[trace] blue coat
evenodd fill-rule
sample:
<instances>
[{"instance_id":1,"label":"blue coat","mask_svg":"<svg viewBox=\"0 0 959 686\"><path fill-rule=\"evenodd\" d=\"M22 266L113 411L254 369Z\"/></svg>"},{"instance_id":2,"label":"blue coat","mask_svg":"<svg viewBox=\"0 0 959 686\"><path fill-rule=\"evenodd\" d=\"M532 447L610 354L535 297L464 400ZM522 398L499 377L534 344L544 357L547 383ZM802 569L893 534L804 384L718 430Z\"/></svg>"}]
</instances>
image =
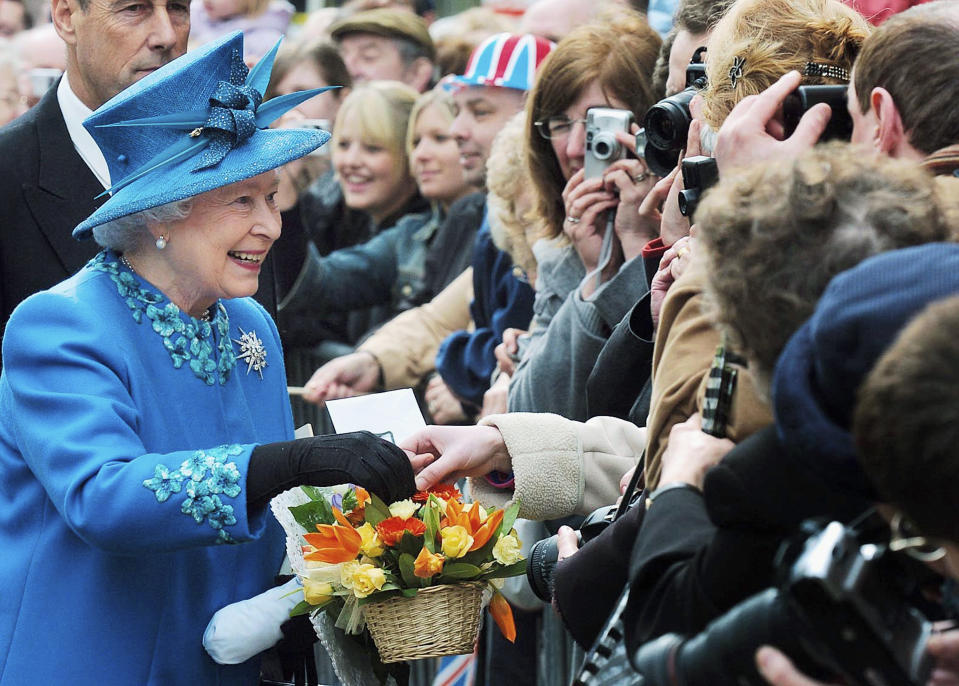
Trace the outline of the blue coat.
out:
<instances>
[{"instance_id":1,"label":"blue coat","mask_svg":"<svg viewBox=\"0 0 959 686\"><path fill-rule=\"evenodd\" d=\"M477 235L472 259L474 298L470 306L471 317L475 327L473 331L461 331L453 333L442 342L437 352L436 368L446 384L461 400L465 400L478 407L482 407L483 395L490 385L491 376L496 366L494 349L502 340L503 331L508 328L528 329L532 317L534 293L528 282L520 279L509 255L496 247L489 230L488 219L484 221Z\"/></svg>"},{"instance_id":2,"label":"blue coat","mask_svg":"<svg viewBox=\"0 0 959 686\"><path fill-rule=\"evenodd\" d=\"M267 509L247 513L245 479L253 445L292 438L292 424L279 337L265 310L249 298L222 301L211 324L189 317L107 253L102 253L73 277L24 301L12 316L3 341L4 368L0 381L0 617L0 684L257 684L258 661L230 667L216 666L200 645L204 629L215 610L270 587L284 552L282 532ZM267 358L261 376L244 361L238 341L244 333L259 336Z\"/></svg>"}]
</instances>

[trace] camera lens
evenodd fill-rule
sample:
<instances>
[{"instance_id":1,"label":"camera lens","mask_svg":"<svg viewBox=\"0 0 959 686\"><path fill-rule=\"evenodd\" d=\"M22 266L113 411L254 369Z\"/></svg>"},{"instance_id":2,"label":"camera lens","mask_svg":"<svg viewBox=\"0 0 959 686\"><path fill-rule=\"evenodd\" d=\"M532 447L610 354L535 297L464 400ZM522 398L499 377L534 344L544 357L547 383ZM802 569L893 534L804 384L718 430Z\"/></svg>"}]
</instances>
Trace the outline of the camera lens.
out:
<instances>
[{"instance_id":1,"label":"camera lens","mask_svg":"<svg viewBox=\"0 0 959 686\"><path fill-rule=\"evenodd\" d=\"M697 87L691 86L684 90L655 104L645 115L644 127L649 141L656 147L662 149L679 149L685 146L691 119L689 104L698 91Z\"/></svg>"},{"instance_id":2,"label":"camera lens","mask_svg":"<svg viewBox=\"0 0 959 686\"><path fill-rule=\"evenodd\" d=\"M552 575L558 560L558 552L557 543L559 538L555 535L538 541L531 547L527 562L527 577L530 586L537 597L547 603L551 603L553 582Z\"/></svg>"},{"instance_id":3,"label":"camera lens","mask_svg":"<svg viewBox=\"0 0 959 686\"><path fill-rule=\"evenodd\" d=\"M602 133L595 136L592 142L592 151L594 159L605 160L616 157L619 153L619 144L615 138L606 133Z\"/></svg>"}]
</instances>

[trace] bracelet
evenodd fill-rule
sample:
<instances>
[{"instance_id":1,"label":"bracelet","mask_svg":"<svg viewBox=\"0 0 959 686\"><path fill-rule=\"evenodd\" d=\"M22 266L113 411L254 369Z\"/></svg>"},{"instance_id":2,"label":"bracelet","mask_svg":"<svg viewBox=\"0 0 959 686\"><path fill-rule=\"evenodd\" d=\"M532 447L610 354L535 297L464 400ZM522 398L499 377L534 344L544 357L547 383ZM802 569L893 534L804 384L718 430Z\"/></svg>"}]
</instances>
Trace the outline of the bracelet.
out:
<instances>
[{"instance_id":1,"label":"bracelet","mask_svg":"<svg viewBox=\"0 0 959 686\"><path fill-rule=\"evenodd\" d=\"M658 497L667 492L675 490L688 490L696 493L702 495L701 489L690 483L682 481L675 481L658 487L647 495L647 499L646 504L648 509Z\"/></svg>"},{"instance_id":2,"label":"bracelet","mask_svg":"<svg viewBox=\"0 0 959 686\"><path fill-rule=\"evenodd\" d=\"M488 483L495 488L501 489L514 488L514 477L512 472L508 472L492 471L485 476Z\"/></svg>"}]
</instances>

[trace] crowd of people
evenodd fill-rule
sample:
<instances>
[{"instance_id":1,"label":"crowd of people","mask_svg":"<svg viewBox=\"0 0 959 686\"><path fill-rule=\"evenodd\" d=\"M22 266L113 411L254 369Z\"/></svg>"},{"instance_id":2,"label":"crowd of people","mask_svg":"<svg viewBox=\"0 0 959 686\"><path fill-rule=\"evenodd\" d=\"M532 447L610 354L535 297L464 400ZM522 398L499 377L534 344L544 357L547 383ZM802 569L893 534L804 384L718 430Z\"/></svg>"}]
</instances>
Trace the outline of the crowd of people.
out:
<instances>
[{"instance_id":1,"label":"crowd of people","mask_svg":"<svg viewBox=\"0 0 959 686\"><path fill-rule=\"evenodd\" d=\"M959 545L953 498L958 487L959 361L950 326L959 323L959 58L959 2L949 0L539 0L518 5L485 4L442 18L431 0L355 1L306 13L286 0L0 0L0 195L7 210L0 241L0 546L0 684L312 683L313 628L288 618L289 586L277 591L285 543L268 501L292 485L360 484L388 502L452 481L485 506L520 502L518 529L555 534L555 568L536 566L551 602L540 605L514 584L519 644L483 634L474 683L546 685L540 617L553 616L586 655L617 612L631 669L656 684L767 683L779 686L883 682L882 670L900 670L890 683L959 684ZM866 649L802 650L816 641L815 612L790 609L796 641L774 633L737 645L736 613L769 587L788 593L788 562L831 521L892 558L920 558L901 601L927 619L915 660L907 662L878 609L890 590L836 606L837 619L854 607L876 633ZM332 399L411 386L430 425L396 445L366 432L295 439L292 401L322 406ZM244 607L256 631L210 638L216 612ZM600 533L577 532L583 518L625 500ZM682 655L683 639L700 635L700 659ZM408 668L391 668L390 683L410 682Z\"/></svg>"}]
</instances>

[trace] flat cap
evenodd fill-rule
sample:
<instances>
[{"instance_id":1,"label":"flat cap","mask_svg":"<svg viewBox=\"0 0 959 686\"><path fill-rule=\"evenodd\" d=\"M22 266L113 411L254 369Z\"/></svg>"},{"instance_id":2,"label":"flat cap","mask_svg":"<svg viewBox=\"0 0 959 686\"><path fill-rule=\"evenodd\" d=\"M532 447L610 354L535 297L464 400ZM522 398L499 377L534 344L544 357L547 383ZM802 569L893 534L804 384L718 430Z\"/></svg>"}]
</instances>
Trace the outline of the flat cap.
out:
<instances>
[{"instance_id":1,"label":"flat cap","mask_svg":"<svg viewBox=\"0 0 959 686\"><path fill-rule=\"evenodd\" d=\"M426 24L420 17L408 11L385 8L378 8L357 13L349 17L336 22L330 28L330 33L333 39L338 41L344 36L351 33L367 33L392 38L399 38L407 40L423 48L430 60L435 60L435 48Z\"/></svg>"}]
</instances>

